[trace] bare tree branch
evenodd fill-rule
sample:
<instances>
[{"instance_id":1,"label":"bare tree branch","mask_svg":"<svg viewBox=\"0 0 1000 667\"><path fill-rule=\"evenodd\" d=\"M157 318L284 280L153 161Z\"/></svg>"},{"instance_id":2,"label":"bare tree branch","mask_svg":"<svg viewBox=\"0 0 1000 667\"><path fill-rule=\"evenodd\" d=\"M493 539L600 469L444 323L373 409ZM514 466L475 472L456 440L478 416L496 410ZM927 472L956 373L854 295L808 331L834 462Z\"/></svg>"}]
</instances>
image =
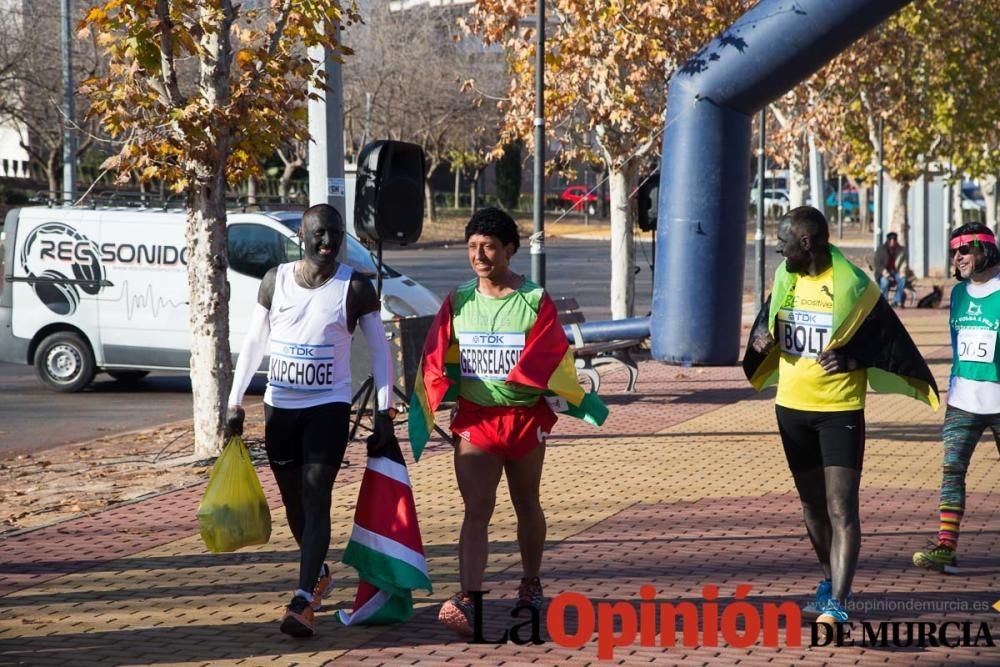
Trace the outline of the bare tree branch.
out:
<instances>
[{"instance_id":1,"label":"bare tree branch","mask_svg":"<svg viewBox=\"0 0 1000 667\"><path fill-rule=\"evenodd\" d=\"M157 0L156 11L159 21L161 70L162 82L164 87L161 95L165 95L166 106L177 108L183 107L186 102L180 90L174 62L173 43L173 23L170 17L169 0Z\"/></svg>"}]
</instances>

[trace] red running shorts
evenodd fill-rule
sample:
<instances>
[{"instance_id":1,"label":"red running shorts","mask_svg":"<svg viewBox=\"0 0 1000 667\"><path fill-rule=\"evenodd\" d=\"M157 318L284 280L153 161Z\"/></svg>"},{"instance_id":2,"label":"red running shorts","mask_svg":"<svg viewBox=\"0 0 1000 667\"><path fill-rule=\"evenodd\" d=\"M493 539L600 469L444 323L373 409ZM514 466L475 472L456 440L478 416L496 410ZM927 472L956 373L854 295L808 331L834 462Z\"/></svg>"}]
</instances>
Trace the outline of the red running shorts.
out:
<instances>
[{"instance_id":1,"label":"red running shorts","mask_svg":"<svg viewBox=\"0 0 1000 667\"><path fill-rule=\"evenodd\" d=\"M478 447L504 459L516 459L524 456L544 442L558 418L543 397L533 406L484 406L459 398L457 410L451 424L451 432Z\"/></svg>"}]
</instances>

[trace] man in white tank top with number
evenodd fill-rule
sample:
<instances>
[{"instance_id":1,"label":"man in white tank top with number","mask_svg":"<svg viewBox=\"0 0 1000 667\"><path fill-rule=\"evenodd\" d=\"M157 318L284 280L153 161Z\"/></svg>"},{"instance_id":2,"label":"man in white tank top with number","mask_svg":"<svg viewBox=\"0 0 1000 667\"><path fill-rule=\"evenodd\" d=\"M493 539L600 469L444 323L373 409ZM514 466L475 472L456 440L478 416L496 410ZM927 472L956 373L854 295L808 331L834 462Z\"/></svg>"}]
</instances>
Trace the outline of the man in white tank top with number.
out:
<instances>
[{"instance_id":1,"label":"man in white tank top with number","mask_svg":"<svg viewBox=\"0 0 1000 667\"><path fill-rule=\"evenodd\" d=\"M393 435L392 362L380 315L380 305L371 281L336 260L345 235L344 222L336 209L324 203L309 208L303 215L300 233L304 249L304 260L282 264L269 271L262 280L249 331L240 352L229 399L228 431L241 435L245 415L240 403L252 377L265 355L269 354L268 383L265 395L265 444L270 466L279 487L289 525L301 552L298 587L282 618L281 631L296 637L313 634L313 613L332 587L328 566L324 562L330 544L330 513L332 489L348 443L352 385L350 364L352 334L359 323L370 350L378 404L374 427L373 450L379 450Z\"/></svg>"}]
</instances>

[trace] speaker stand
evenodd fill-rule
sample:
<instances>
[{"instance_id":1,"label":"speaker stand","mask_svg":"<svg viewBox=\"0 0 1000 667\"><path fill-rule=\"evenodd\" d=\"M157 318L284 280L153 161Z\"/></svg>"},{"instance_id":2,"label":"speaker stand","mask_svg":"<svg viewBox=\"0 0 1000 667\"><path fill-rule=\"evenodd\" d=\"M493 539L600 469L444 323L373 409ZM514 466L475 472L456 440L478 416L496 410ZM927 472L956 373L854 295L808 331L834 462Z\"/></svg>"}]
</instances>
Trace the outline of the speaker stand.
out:
<instances>
[{"instance_id":1,"label":"speaker stand","mask_svg":"<svg viewBox=\"0 0 1000 667\"><path fill-rule=\"evenodd\" d=\"M373 401L375 389L373 375L369 374L352 398L351 404L355 414L349 433L348 442L354 441L364 413L370 401ZM376 244L376 286L377 300L381 309L383 258L383 245L380 238ZM393 379L391 384L394 395L402 400L408 412L410 398L396 386ZM452 438L441 427L435 424L434 429L445 441L450 442ZM372 406L373 420L376 406Z\"/></svg>"}]
</instances>

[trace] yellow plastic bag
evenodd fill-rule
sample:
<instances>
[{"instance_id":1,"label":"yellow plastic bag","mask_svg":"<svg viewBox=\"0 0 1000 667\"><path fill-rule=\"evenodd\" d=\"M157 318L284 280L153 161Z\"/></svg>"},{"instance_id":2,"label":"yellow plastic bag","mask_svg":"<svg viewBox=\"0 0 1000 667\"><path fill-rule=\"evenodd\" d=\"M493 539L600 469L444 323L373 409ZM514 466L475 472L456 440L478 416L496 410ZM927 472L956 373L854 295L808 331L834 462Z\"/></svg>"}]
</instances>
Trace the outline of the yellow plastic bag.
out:
<instances>
[{"instance_id":1,"label":"yellow plastic bag","mask_svg":"<svg viewBox=\"0 0 1000 667\"><path fill-rule=\"evenodd\" d=\"M212 469L205 493L196 514L202 538L209 550L214 553L229 552L248 546L267 543L270 537L271 523L269 507L246 446L239 436L233 436L227 443Z\"/></svg>"}]
</instances>

